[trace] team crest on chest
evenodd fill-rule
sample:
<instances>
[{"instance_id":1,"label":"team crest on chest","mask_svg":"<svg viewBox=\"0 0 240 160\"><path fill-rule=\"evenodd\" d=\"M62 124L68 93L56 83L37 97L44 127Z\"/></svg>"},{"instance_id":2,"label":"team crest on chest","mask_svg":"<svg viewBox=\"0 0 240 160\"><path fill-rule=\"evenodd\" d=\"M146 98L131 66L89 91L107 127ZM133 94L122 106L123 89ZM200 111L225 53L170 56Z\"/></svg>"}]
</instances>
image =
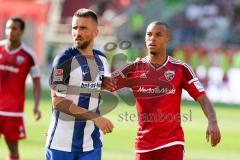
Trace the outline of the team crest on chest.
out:
<instances>
[{"instance_id":1,"label":"team crest on chest","mask_svg":"<svg viewBox=\"0 0 240 160\"><path fill-rule=\"evenodd\" d=\"M23 64L25 59L24 58L23 56L17 56L16 61L18 65L19 65Z\"/></svg>"},{"instance_id":2,"label":"team crest on chest","mask_svg":"<svg viewBox=\"0 0 240 160\"><path fill-rule=\"evenodd\" d=\"M175 73L174 71L169 70L165 72L164 75L166 79L166 80L171 81L174 79Z\"/></svg>"}]
</instances>

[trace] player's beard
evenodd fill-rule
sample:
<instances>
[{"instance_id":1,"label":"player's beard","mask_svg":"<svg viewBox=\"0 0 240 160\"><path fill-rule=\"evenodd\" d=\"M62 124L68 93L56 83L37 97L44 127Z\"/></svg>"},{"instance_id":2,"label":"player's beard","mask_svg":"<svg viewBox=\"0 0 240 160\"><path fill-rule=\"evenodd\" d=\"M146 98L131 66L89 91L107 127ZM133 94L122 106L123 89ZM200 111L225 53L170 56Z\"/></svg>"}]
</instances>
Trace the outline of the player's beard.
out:
<instances>
[{"instance_id":1,"label":"player's beard","mask_svg":"<svg viewBox=\"0 0 240 160\"><path fill-rule=\"evenodd\" d=\"M87 48L91 42L90 39L89 41L85 41L81 43L76 43L76 47L79 49L83 50Z\"/></svg>"},{"instance_id":2,"label":"player's beard","mask_svg":"<svg viewBox=\"0 0 240 160\"><path fill-rule=\"evenodd\" d=\"M156 52L150 52L151 55L155 56L156 54Z\"/></svg>"}]
</instances>

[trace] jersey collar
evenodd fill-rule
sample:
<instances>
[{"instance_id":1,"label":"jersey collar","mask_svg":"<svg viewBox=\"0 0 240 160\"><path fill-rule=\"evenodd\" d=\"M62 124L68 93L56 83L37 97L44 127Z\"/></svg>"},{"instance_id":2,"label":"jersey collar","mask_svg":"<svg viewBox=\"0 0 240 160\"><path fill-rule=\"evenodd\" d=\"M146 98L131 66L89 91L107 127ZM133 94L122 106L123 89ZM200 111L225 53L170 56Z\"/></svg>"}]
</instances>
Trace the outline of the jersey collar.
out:
<instances>
[{"instance_id":1,"label":"jersey collar","mask_svg":"<svg viewBox=\"0 0 240 160\"><path fill-rule=\"evenodd\" d=\"M13 50L10 51L7 46L7 41L6 39L5 45L5 49L7 52L8 53L12 55L18 52L22 47L23 43L21 41L21 45L17 48Z\"/></svg>"},{"instance_id":2,"label":"jersey collar","mask_svg":"<svg viewBox=\"0 0 240 160\"><path fill-rule=\"evenodd\" d=\"M168 55L164 63L158 67L154 66L150 61L150 57L148 56L147 55L147 60L149 64L153 69L158 70L165 66L167 65L165 64L167 64L169 60L169 56Z\"/></svg>"}]
</instances>

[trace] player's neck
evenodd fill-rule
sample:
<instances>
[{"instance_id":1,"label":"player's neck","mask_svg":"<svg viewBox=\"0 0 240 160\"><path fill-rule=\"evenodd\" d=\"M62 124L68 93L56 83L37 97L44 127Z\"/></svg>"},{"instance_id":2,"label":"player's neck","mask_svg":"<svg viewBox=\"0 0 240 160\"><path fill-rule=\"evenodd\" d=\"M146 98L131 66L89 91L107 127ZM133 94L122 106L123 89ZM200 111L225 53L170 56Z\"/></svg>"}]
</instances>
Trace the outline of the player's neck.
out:
<instances>
[{"instance_id":1,"label":"player's neck","mask_svg":"<svg viewBox=\"0 0 240 160\"><path fill-rule=\"evenodd\" d=\"M166 60L167 56L165 52L165 54L154 54L156 55L149 53L150 62L153 63L160 64L164 64Z\"/></svg>"},{"instance_id":2,"label":"player's neck","mask_svg":"<svg viewBox=\"0 0 240 160\"><path fill-rule=\"evenodd\" d=\"M88 56L93 56L93 46L90 44L87 48L83 49L77 48L78 50L81 54L81 55Z\"/></svg>"},{"instance_id":3,"label":"player's neck","mask_svg":"<svg viewBox=\"0 0 240 160\"><path fill-rule=\"evenodd\" d=\"M87 49L81 50L83 49L78 49L81 54L81 55L88 56L93 56L93 50L91 49Z\"/></svg>"},{"instance_id":4,"label":"player's neck","mask_svg":"<svg viewBox=\"0 0 240 160\"><path fill-rule=\"evenodd\" d=\"M13 50L14 50L20 47L21 45L21 41L8 41L7 46L7 47L10 51Z\"/></svg>"}]
</instances>

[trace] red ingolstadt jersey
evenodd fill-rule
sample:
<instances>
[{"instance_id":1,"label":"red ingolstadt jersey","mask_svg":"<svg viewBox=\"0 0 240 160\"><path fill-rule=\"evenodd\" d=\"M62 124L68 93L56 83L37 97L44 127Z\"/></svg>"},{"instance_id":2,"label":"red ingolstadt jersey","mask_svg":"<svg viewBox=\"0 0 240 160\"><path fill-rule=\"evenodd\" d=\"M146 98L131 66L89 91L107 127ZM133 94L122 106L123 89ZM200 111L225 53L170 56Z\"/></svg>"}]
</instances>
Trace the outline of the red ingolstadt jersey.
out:
<instances>
[{"instance_id":1,"label":"red ingolstadt jersey","mask_svg":"<svg viewBox=\"0 0 240 160\"><path fill-rule=\"evenodd\" d=\"M11 116L16 117L23 116L24 107L25 91L25 83L28 72L34 78L40 77L39 76L39 72L38 68L36 64L35 55L33 51L24 44L22 43L20 47L14 50L10 51L7 47L7 40L2 40L4 41L0 41L0 97L1 95L0 102L0 115L7 116Z\"/></svg>"},{"instance_id":2,"label":"red ingolstadt jersey","mask_svg":"<svg viewBox=\"0 0 240 160\"><path fill-rule=\"evenodd\" d=\"M181 124L180 104L181 102L182 89L184 89L195 99L206 92L190 67L185 63L168 56L164 64L159 66L155 66L150 62L149 57L141 58L137 59L134 63L128 65L119 70L113 72L113 77L116 83L117 90L118 89L125 87L131 88L136 99L136 106L138 114L138 120L139 126L135 144L136 152L146 152L170 146L175 145L184 145L184 136Z\"/></svg>"}]
</instances>

